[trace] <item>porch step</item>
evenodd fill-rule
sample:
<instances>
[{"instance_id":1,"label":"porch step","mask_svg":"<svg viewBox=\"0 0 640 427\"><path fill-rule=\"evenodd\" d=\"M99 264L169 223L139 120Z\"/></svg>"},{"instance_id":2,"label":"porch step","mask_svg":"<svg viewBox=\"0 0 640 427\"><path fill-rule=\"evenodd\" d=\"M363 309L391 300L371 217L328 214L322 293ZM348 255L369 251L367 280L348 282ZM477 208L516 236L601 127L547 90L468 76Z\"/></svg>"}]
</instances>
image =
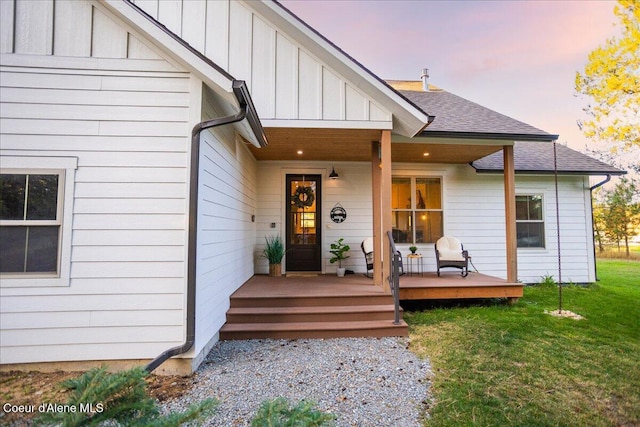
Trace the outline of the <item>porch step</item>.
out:
<instances>
[{"instance_id":1,"label":"porch step","mask_svg":"<svg viewBox=\"0 0 640 427\"><path fill-rule=\"evenodd\" d=\"M394 313L394 305L389 303L384 305L322 306L278 306L256 307L231 307L227 313L227 322L232 323L279 323L302 322L347 322L367 320L384 320L393 319Z\"/></svg>"},{"instance_id":2,"label":"porch step","mask_svg":"<svg viewBox=\"0 0 640 427\"><path fill-rule=\"evenodd\" d=\"M394 325L392 320L372 320L368 321L330 322L295 322L273 323L226 323L220 331L220 339L225 340L252 339L263 339L267 338L278 339L319 338L368 337L408 336L408 325L402 320L400 325Z\"/></svg>"},{"instance_id":3,"label":"porch step","mask_svg":"<svg viewBox=\"0 0 640 427\"><path fill-rule=\"evenodd\" d=\"M321 307L346 305L351 307L355 306L370 305L382 305L389 304L391 300L391 296L383 293L377 294L356 294L328 295L261 295L257 296L237 295L231 295L231 307Z\"/></svg>"},{"instance_id":4,"label":"porch step","mask_svg":"<svg viewBox=\"0 0 640 427\"><path fill-rule=\"evenodd\" d=\"M332 277L322 276L312 277L278 278L255 276L230 297L230 307L227 313L227 321L220 331L220 340L273 338L280 339L356 337L408 336L408 325L403 321L398 325L394 325L394 305L392 296L371 284L368 279L359 277L337 281Z\"/></svg>"}]
</instances>

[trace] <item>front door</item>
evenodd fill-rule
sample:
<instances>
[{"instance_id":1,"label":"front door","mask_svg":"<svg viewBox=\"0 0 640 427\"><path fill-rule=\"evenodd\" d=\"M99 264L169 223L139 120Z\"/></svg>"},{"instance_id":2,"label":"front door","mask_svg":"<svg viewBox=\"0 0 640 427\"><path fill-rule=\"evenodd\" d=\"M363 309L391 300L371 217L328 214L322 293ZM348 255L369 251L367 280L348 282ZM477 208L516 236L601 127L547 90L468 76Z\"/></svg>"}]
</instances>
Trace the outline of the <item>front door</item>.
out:
<instances>
[{"instance_id":1,"label":"front door","mask_svg":"<svg viewBox=\"0 0 640 427\"><path fill-rule=\"evenodd\" d=\"M321 232L321 175L296 175L286 175L286 185L288 201L286 205L286 247L288 251L286 255L286 272L305 271L321 271L322 267Z\"/></svg>"}]
</instances>

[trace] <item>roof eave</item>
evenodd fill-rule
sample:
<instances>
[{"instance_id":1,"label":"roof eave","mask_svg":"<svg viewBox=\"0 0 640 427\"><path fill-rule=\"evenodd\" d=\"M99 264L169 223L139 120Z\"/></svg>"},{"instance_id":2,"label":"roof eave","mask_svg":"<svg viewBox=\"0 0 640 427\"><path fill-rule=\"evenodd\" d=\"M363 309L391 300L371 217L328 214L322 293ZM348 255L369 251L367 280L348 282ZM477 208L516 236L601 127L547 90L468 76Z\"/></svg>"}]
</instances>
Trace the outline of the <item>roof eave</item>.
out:
<instances>
[{"instance_id":1,"label":"roof eave","mask_svg":"<svg viewBox=\"0 0 640 427\"><path fill-rule=\"evenodd\" d=\"M515 141L551 142L558 139L559 135L549 134L531 134L509 133L485 132L467 132L445 131L435 131L426 129L418 135L421 137L428 138L445 138L468 139L498 140Z\"/></svg>"},{"instance_id":2,"label":"roof eave","mask_svg":"<svg viewBox=\"0 0 640 427\"><path fill-rule=\"evenodd\" d=\"M617 170L604 171L584 170L559 170L556 172L560 175L570 176L568 175L578 176L578 175L582 176L586 175L590 176L607 175L614 175L619 176L627 174L627 171ZM514 174L523 175L555 175L555 170L530 170L516 169ZM473 162L469 165L476 170L474 171L479 174L504 174L504 169L483 169L474 167Z\"/></svg>"}]
</instances>

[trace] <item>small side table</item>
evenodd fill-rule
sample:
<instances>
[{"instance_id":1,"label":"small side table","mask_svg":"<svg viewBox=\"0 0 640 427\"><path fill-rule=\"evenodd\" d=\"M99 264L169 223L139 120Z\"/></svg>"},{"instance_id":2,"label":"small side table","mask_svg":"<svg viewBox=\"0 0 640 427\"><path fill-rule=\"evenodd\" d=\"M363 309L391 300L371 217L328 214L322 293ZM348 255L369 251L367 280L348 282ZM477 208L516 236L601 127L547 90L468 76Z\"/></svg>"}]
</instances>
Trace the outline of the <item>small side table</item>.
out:
<instances>
[{"instance_id":1,"label":"small side table","mask_svg":"<svg viewBox=\"0 0 640 427\"><path fill-rule=\"evenodd\" d=\"M423 276L423 256L418 253L412 254L407 255L408 263L408 273L410 276L417 275ZM413 266L415 262L415 267Z\"/></svg>"}]
</instances>

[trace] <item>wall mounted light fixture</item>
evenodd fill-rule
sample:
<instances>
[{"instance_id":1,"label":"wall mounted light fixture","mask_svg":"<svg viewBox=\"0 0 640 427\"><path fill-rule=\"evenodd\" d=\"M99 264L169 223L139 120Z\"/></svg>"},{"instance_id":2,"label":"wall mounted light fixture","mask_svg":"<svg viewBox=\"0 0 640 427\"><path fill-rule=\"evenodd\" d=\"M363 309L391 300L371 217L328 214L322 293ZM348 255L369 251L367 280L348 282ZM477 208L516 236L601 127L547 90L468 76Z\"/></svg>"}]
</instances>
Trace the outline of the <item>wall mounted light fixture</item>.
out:
<instances>
[{"instance_id":1,"label":"wall mounted light fixture","mask_svg":"<svg viewBox=\"0 0 640 427\"><path fill-rule=\"evenodd\" d=\"M335 171L334 167L332 165L332 171L329 176L329 180L330 179L334 180L339 179L339 176Z\"/></svg>"}]
</instances>

